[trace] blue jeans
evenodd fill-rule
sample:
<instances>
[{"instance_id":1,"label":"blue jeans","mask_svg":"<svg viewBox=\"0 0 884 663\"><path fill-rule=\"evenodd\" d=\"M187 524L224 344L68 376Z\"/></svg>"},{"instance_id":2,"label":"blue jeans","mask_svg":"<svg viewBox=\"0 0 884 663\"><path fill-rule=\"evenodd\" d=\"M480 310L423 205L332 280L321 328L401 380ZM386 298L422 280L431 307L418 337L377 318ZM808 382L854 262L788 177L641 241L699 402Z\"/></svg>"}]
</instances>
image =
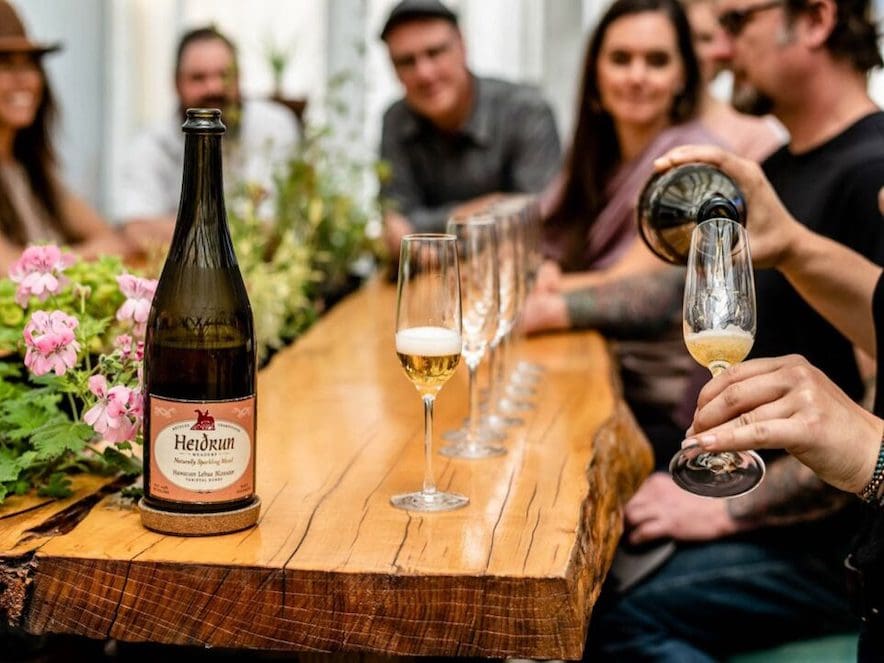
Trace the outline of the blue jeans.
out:
<instances>
[{"instance_id":1,"label":"blue jeans","mask_svg":"<svg viewBox=\"0 0 884 663\"><path fill-rule=\"evenodd\" d=\"M590 661L670 661L680 663L707 663L737 652L770 646L787 641L858 628L858 620L853 619L837 563L827 564L819 558L802 552L805 546L772 545L738 540L683 546L654 574L621 596L603 596L592 617L584 659Z\"/></svg>"}]
</instances>

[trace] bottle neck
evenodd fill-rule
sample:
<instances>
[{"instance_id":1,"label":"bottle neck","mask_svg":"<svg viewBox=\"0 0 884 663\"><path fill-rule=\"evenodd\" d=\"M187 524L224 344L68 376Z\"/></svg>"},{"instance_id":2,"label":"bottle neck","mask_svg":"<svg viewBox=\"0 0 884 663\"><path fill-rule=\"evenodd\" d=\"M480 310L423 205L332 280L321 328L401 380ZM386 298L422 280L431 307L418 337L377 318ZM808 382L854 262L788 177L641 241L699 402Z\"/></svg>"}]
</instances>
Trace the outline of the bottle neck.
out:
<instances>
[{"instance_id":1,"label":"bottle neck","mask_svg":"<svg viewBox=\"0 0 884 663\"><path fill-rule=\"evenodd\" d=\"M223 188L221 136L217 134L190 133L186 135L183 178L177 225L187 227L199 224L214 226L226 219Z\"/></svg>"}]
</instances>

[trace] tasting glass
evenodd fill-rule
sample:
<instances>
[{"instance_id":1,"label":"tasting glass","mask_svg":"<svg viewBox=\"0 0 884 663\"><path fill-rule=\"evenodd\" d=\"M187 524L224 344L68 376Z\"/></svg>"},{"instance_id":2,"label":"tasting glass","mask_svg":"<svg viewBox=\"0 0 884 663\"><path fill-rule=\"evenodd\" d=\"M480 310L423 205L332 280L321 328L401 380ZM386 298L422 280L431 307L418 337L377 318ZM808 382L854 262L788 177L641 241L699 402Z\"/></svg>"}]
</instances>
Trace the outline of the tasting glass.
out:
<instances>
[{"instance_id":1,"label":"tasting glass","mask_svg":"<svg viewBox=\"0 0 884 663\"><path fill-rule=\"evenodd\" d=\"M448 221L447 230L457 238L459 269L461 282L462 328L462 355L467 366L469 379L469 411L465 428L443 437L457 441L442 448L440 453L450 457L476 459L502 455L507 452L504 447L491 443L491 438L482 431L479 407L479 393L477 375L479 365L496 333L499 315L499 276L497 260L497 228L493 217L485 215L454 217Z\"/></svg>"},{"instance_id":2,"label":"tasting glass","mask_svg":"<svg viewBox=\"0 0 884 663\"><path fill-rule=\"evenodd\" d=\"M412 511L445 511L465 506L470 501L463 495L438 491L435 483L432 465L433 411L436 396L454 372L460 359L462 326L460 284L455 236L447 234L414 234L405 236L401 242L398 278L395 342L398 358L409 379L420 394L424 408L424 477L422 490L390 497L393 506Z\"/></svg>"},{"instance_id":3,"label":"tasting glass","mask_svg":"<svg viewBox=\"0 0 884 663\"><path fill-rule=\"evenodd\" d=\"M498 209L493 209L492 214L496 223L498 241L499 303L499 319L494 338L489 347L489 383L486 414L483 418L483 427L500 435L509 427L524 424L521 418L509 415L514 409L504 393L506 379L504 361L504 341L509 334L515 321L518 287L519 255L517 221L512 214L502 212Z\"/></svg>"},{"instance_id":4,"label":"tasting glass","mask_svg":"<svg viewBox=\"0 0 884 663\"><path fill-rule=\"evenodd\" d=\"M698 224L693 231L689 250L683 309L683 324L685 343L692 357L715 376L732 364L742 361L751 350L756 329L756 314L754 280L747 230L740 223L724 218L714 218ZM746 493L758 485L764 475L764 463L755 451L714 453L702 452L694 445L679 451L672 459L670 468L674 481L685 490L708 497L732 497Z\"/></svg>"}]
</instances>

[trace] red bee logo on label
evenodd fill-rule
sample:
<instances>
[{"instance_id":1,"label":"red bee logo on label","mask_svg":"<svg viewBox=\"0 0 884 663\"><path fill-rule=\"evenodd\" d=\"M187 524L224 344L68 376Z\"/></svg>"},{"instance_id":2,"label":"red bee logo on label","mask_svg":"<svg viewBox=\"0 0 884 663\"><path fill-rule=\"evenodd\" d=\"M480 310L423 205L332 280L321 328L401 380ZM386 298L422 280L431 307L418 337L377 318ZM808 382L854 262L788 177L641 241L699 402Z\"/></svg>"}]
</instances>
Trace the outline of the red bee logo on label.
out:
<instances>
[{"instance_id":1,"label":"red bee logo on label","mask_svg":"<svg viewBox=\"0 0 884 663\"><path fill-rule=\"evenodd\" d=\"M202 413L199 409L195 409L197 416L197 420L190 430L215 431L215 418L209 414L209 410L207 409Z\"/></svg>"}]
</instances>

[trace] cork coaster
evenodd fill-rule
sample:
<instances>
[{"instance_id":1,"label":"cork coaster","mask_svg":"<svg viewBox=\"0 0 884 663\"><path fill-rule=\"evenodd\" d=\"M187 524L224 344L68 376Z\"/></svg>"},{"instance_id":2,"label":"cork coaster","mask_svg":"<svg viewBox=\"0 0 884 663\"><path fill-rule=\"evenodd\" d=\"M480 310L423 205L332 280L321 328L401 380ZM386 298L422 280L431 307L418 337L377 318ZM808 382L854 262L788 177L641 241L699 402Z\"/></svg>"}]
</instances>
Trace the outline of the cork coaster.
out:
<instances>
[{"instance_id":1,"label":"cork coaster","mask_svg":"<svg viewBox=\"0 0 884 663\"><path fill-rule=\"evenodd\" d=\"M261 503L260 498L256 496L255 503L237 510L218 513L176 513L160 510L147 506L142 498L139 502L139 508L141 515L141 520L144 527L162 533L183 536L202 536L222 534L239 531L255 525L258 519Z\"/></svg>"}]
</instances>

